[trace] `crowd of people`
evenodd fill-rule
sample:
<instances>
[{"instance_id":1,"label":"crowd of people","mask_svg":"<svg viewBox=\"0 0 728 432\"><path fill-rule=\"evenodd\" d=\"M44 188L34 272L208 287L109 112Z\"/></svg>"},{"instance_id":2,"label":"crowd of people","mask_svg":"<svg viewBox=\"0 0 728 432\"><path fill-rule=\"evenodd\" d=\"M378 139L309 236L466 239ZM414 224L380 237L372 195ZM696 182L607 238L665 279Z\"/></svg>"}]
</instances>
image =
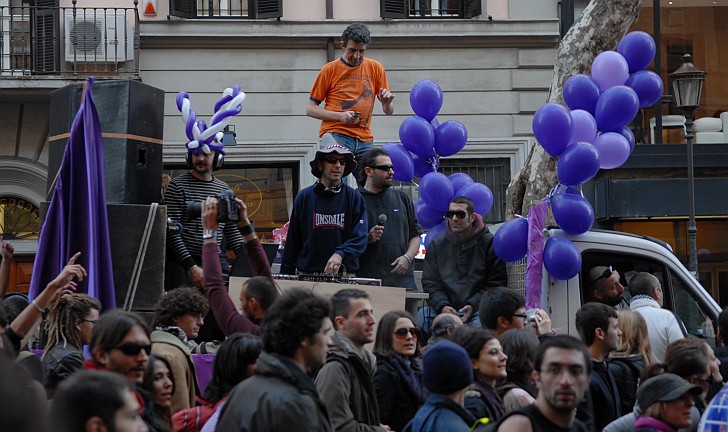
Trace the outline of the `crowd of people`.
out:
<instances>
[{"instance_id":1,"label":"crowd of people","mask_svg":"<svg viewBox=\"0 0 728 432\"><path fill-rule=\"evenodd\" d=\"M430 298L416 316L404 310L374 311L368 291L353 287L342 288L327 299L299 287L280 293L243 201L234 198L237 214L227 220L220 218L221 195L228 187L211 174L222 165L224 153L201 146L188 152L189 172L172 180L164 195L170 217L168 281L180 284L164 294L150 323L133 311L103 310L98 300L74 291L87 275L77 252L54 280L30 302L21 296L6 297L0 308L0 428L11 431L196 431L406 431L410 432L531 431L694 431L709 402L728 376L728 308L718 318L719 349L687 335L678 317L663 307L660 280L650 273L637 273L626 282L611 266L596 266L584 274L586 301L572 319L580 337L557 334L545 309L527 309L523 295L507 286L506 265L493 253L493 236L468 197L453 197L445 214L447 232L430 242L424 264L422 287ZM363 56L370 38L365 25L352 24L341 37L342 58L324 66L316 81L306 113L321 120L321 144L310 165L317 182L296 196L280 272L349 274L380 279L383 285L417 289L413 272L421 231L410 196L392 188L393 164L387 151L373 148L370 124L375 96L386 114L392 114L394 96L389 90L383 66ZM239 312L225 288L223 246L247 257L254 275L241 287ZM1 242L0 294L5 294L14 251L9 241ZM192 355L215 354L212 377L203 389ZM43 321L44 352L31 353L27 339L38 321ZM188 214L187 199L200 201L200 216ZM359 189L346 185L343 179L351 173L358 175ZM627 288L632 296L629 304L622 295Z\"/></svg>"}]
</instances>

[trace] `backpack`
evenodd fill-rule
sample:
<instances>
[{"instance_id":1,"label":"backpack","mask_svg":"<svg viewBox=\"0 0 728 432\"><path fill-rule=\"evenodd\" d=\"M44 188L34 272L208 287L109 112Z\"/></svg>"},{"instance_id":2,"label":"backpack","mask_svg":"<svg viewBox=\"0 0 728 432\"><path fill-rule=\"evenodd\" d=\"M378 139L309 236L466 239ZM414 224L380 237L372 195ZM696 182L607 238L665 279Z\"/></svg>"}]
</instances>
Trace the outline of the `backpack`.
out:
<instances>
[{"instance_id":1,"label":"backpack","mask_svg":"<svg viewBox=\"0 0 728 432\"><path fill-rule=\"evenodd\" d=\"M216 410L218 406L227 399L223 398L215 404L210 404L202 400L203 405L199 405L179 411L172 416L172 427L174 432L199 432Z\"/></svg>"}]
</instances>

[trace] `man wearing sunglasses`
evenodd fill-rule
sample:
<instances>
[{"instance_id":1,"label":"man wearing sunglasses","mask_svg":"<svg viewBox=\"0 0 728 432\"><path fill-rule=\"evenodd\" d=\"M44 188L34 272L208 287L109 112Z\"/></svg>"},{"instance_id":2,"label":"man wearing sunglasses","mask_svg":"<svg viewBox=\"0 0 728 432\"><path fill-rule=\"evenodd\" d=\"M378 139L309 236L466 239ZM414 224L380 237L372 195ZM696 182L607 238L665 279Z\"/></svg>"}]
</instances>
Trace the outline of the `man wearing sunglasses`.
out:
<instances>
[{"instance_id":1,"label":"man wearing sunglasses","mask_svg":"<svg viewBox=\"0 0 728 432\"><path fill-rule=\"evenodd\" d=\"M418 311L418 323L423 330L428 333L431 320L439 313L450 313L462 316L463 322L481 328L478 311L483 290L507 285L506 265L495 254L492 247L493 236L485 225L481 216L475 212L473 202L469 198L461 196L452 199L445 215L447 222L446 234L434 238L426 252L422 281L424 290L429 293L429 308L423 308Z\"/></svg>"},{"instance_id":2,"label":"man wearing sunglasses","mask_svg":"<svg viewBox=\"0 0 728 432\"><path fill-rule=\"evenodd\" d=\"M372 377L376 368L376 360L373 354L365 349L365 344L374 342L374 329L376 322L368 293L360 289L348 288L337 291L330 299L332 321L336 330L328 353L326 362L317 373L315 383L322 400L326 406L335 431L384 431L390 429L380 424L379 411Z\"/></svg>"},{"instance_id":3,"label":"man wearing sunglasses","mask_svg":"<svg viewBox=\"0 0 728 432\"><path fill-rule=\"evenodd\" d=\"M359 276L380 279L385 286L403 287L413 291L417 290L413 269L414 258L419 250L421 229L411 200L408 194L400 190L392 190L392 185L394 170L390 156L386 150L378 148L370 151L363 157L364 168L359 182L360 186L359 191L365 200L367 217L370 228L367 239L367 250L361 255Z\"/></svg>"},{"instance_id":4,"label":"man wearing sunglasses","mask_svg":"<svg viewBox=\"0 0 728 432\"><path fill-rule=\"evenodd\" d=\"M116 309L104 313L96 323L92 332L89 348L92 358L86 361L84 365L85 369L109 371L123 375L136 384L137 399L142 403L140 409L142 418L147 425L153 428L153 399L151 393L141 388L147 366L148 357L151 352L151 344L147 325L143 318L135 313Z\"/></svg>"},{"instance_id":5,"label":"man wearing sunglasses","mask_svg":"<svg viewBox=\"0 0 728 432\"><path fill-rule=\"evenodd\" d=\"M619 272L611 266L596 266L591 269L588 274L591 300L611 306L616 307L621 304L624 300L622 296L624 291L624 287L620 281L621 276Z\"/></svg>"},{"instance_id":6,"label":"man wearing sunglasses","mask_svg":"<svg viewBox=\"0 0 728 432\"><path fill-rule=\"evenodd\" d=\"M329 141L323 144L329 144L317 151L314 159L310 164L312 174L318 179L315 184L299 191L294 203L280 270L282 274L311 273L324 273L328 274L355 273L359 270L359 258L366 246L368 228L366 223L364 202L360 193L352 188L343 185L342 179L351 173L355 165L353 154L344 147Z\"/></svg>"}]
</instances>

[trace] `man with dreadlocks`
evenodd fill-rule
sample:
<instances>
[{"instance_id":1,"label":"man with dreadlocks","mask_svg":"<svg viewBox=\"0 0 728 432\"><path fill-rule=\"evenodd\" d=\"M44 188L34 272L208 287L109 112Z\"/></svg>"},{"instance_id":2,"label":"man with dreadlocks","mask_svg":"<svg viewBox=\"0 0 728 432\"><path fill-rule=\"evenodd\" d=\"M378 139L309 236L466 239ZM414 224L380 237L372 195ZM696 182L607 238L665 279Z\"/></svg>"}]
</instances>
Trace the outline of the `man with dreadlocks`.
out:
<instances>
[{"instance_id":1,"label":"man with dreadlocks","mask_svg":"<svg viewBox=\"0 0 728 432\"><path fill-rule=\"evenodd\" d=\"M84 359L82 350L84 345L89 343L94 325L99 318L101 307L100 302L96 299L84 294L71 294L61 297L57 305L50 311L49 317L47 349L42 359L43 381L49 399L53 399L56 388L59 384L77 370L83 368Z\"/></svg>"}]
</instances>

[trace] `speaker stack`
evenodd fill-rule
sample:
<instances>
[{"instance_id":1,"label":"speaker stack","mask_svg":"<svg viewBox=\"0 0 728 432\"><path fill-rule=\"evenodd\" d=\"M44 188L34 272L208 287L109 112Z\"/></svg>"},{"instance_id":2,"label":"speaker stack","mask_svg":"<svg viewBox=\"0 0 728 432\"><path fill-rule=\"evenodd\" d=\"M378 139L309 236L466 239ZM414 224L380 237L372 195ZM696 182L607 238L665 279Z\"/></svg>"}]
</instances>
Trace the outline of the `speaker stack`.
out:
<instances>
[{"instance_id":1,"label":"speaker stack","mask_svg":"<svg viewBox=\"0 0 728 432\"><path fill-rule=\"evenodd\" d=\"M147 220L151 202L159 202L161 189L164 97L163 90L133 80L96 80L93 86L93 93L102 131L105 165L105 186L117 305L121 306L124 302ZM166 208L162 206L155 211L145 258L141 265L141 272L132 309L141 312L154 310L163 292L166 231ZM56 90L51 94L49 140L48 197L60 166L73 120L80 106L83 89L83 81Z\"/></svg>"}]
</instances>

